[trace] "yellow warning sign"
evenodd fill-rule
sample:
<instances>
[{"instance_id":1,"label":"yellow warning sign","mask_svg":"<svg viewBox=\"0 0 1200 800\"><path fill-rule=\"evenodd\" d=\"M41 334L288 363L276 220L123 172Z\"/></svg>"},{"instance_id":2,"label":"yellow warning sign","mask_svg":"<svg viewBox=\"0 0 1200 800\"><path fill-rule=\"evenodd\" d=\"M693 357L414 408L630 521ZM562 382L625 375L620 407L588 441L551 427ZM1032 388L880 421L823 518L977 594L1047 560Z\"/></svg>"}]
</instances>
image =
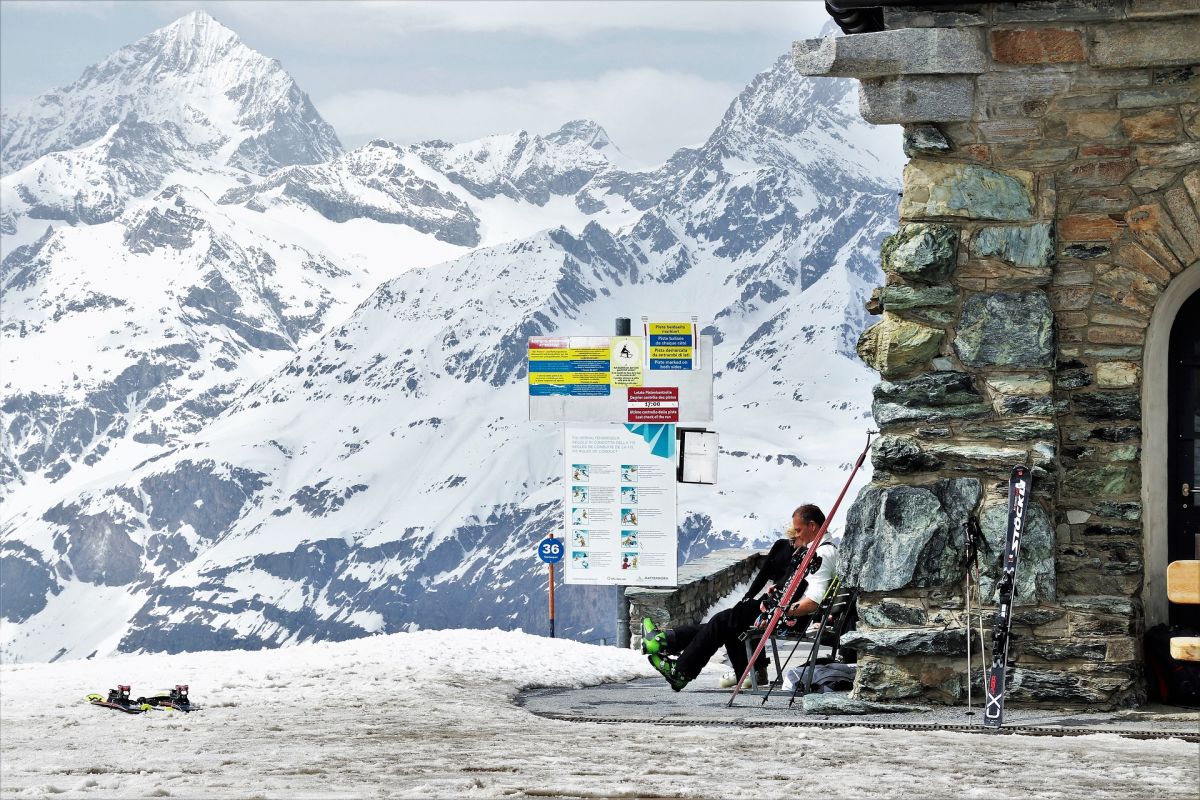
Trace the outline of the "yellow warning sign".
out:
<instances>
[{"instance_id":1,"label":"yellow warning sign","mask_svg":"<svg viewBox=\"0 0 1200 800\"><path fill-rule=\"evenodd\" d=\"M619 387L642 387L643 380L644 338L630 336L628 337L613 337L610 357L611 385Z\"/></svg>"},{"instance_id":2,"label":"yellow warning sign","mask_svg":"<svg viewBox=\"0 0 1200 800\"><path fill-rule=\"evenodd\" d=\"M650 370L692 370L695 366L695 356L696 334L694 324L686 322L647 322L646 327L648 335L649 356L648 361Z\"/></svg>"}]
</instances>

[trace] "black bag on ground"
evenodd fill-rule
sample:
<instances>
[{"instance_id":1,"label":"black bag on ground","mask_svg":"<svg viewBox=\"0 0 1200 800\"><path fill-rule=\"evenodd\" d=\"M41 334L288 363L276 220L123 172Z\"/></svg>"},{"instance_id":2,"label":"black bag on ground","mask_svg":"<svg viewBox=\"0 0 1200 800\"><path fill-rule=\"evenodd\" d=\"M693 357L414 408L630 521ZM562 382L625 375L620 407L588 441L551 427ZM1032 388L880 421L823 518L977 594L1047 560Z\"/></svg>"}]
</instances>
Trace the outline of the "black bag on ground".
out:
<instances>
[{"instance_id":1,"label":"black bag on ground","mask_svg":"<svg viewBox=\"0 0 1200 800\"><path fill-rule=\"evenodd\" d=\"M1144 641L1149 689L1149 699L1171 705L1200 706L1200 662L1178 661L1170 656L1170 639L1175 636L1200 636L1196 630L1179 626L1167 627L1164 623L1147 630Z\"/></svg>"},{"instance_id":2,"label":"black bag on ground","mask_svg":"<svg viewBox=\"0 0 1200 800\"><path fill-rule=\"evenodd\" d=\"M811 678L812 692L821 693L848 691L852 689L856 669L855 665L836 662L821 657L816 663L800 668L791 668L786 674L783 689L791 692L798 682L803 683Z\"/></svg>"}]
</instances>

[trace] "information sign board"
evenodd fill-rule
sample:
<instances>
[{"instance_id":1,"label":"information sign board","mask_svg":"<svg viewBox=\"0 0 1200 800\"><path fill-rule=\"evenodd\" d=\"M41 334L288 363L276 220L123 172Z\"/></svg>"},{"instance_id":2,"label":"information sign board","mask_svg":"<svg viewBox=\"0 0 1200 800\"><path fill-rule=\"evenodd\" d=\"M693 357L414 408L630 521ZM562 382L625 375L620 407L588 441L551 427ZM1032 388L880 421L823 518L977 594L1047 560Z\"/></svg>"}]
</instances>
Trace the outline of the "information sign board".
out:
<instances>
[{"instance_id":1,"label":"information sign board","mask_svg":"<svg viewBox=\"0 0 1200 800\"><path fill-rule=\"evenodd\" d=\"M649 352L650 369L691 369L696 364L696 345L695 326L690 323L646 323Z\"/></svg>"},{"instance_id":2,"label":"information sign board","mask_svg":"<svg viewBox=\"0 0 1200 800\"><path fill-rule=\"evenodd\" d=\"M606 396L610 394L610 337L530 337L528 341L528 379L530 396L558 396L581 397Z\"/></svg>"},{"instance_id":3,"label":"information sign board","mask_svg":"<svg viewBox=\"0 0 1200 800\"><path fill-rule=\"evenodd\" d=\"M530 341L530 377L528 407L530 421L571 422L585 424L629 422L626 384L636 381L638 376L631 370L623 372L620 359L613 356L608 337L561 337L557 346L544 346L552 337L532 337ZM678 422L701 425L713 421L713 369L714 353L712 336L704 335L699 337L693 352L695 368L685 370L651 370L645 368L645 337L612 337L614 342L629 339L642 348L641 385L647 387L673 387L678 389ZM609 387L599 387L592 384L568 383L565 373L547 371L542 362L569 361L565 353L556 353L551 358L544 354L549 351L578 348L580 340L599 341L609 349L608 370ZM569 380L597 380L589 376L581 377L572 371ZM622 349L618 346L614 348L618 357Z\"/></svg>"},{"instance_id":4,"label":"information sign board","mask_svg":"<svg viewBox=\"0 0 1200 800\"><path fill-rule=\"evenodd\" d=\"M630 424L595 427L566 426L564 524L568 533L564 580L567 584L673 586L677 585L676 430L674 424Z\"/></svg>"},{"instance_id":5,"label":"information sign board","mask_svg":"<svg viewBox=\"0 0 1200 800\"><path fill-rule=\"evenodd\" d=\"M628 422L674 423L679 421L679 387L631 387L627 389Z\"/></svg>"}]
</instances>

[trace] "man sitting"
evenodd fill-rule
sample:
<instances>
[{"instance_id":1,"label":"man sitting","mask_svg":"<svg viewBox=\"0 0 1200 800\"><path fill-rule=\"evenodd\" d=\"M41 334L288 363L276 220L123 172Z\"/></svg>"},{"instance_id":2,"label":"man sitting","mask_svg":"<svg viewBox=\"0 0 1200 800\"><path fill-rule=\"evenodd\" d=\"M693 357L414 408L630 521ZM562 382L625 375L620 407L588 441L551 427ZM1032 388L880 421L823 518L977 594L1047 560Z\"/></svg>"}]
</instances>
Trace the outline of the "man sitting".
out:
<instances>
[{"instance_id":1,"label":"man sitting","mask_svg":"<svg viewBox=\"0 0 1200 800\"><path fill-rule=\"evenodd\" d=\"M665 631L658 630L648 618L643 621L643 651L676 692L698 676L704 666L720 647L724 644L734 675L722 681L722 686L732 686L746 670L747 660L740 635L759 620L764 625L793 571L800 563L807 548L812 545L825 521L824 513L816 505L806 504L794 510L787 540L776 541L746 597L730 608L717 613L703 625L689 625ZM809 572L785 613L790 624L806 624L808 616L816 611L833 578L837 548L826 538L815 546L819 548L809 565ZM757 664L759 682L765 684L768 661L764 653ZM776 584L762 598L754 597L769 580Z\"/></svg>"}]
</instances>

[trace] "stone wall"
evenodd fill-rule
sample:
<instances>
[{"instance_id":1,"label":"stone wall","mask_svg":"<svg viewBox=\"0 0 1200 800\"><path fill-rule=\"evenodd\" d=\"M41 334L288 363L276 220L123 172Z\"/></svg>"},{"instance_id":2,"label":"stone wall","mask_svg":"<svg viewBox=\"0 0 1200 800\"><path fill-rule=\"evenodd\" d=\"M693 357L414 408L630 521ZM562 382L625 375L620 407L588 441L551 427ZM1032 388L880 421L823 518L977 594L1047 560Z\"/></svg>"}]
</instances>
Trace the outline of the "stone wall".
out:
<instances>
[{"instance_id":1,"label":"stone wall","mask_svg":"<svg viewBox=\"0 0 1200 800\"><path fill-rule=\"evenodd\" d=\"M886 280L867 307L881 318L859 341L859 354L882 375L874 391L874 414L882 433L873 450L874 479L850 508L839 566L845 579L861 588L858 696L888 699L919 697L950 703L966 698L963 592L967 540L977 528L987 544L981 578L984 602L993 609L997 565L1003 548L1008 470L1018 462L1033 467L1034 495L1021 553L1010 679L1012 700L1109 706L1136 704L1144 697L1141 644L1145 563L1141 477L1143 344L1156 299L1200 255L1200 4L1178 0L1075 0L1068 2L985 3L933 10L885 9L885 32L796 43L796 65L805 74L859 77L862 113L869 122L903 124L906 164L898 230L880 249Z\"/></svg>"},{"instance_id":2,"label":"stone wall","mask_svg":"<svg viewBox=\"0 0 1200 800\"><path fill-rule=\"evenodd\" d=\"M689 624L699 624L705 620L711 607L726 597L741 584L751 581L765 558L766 551L734 549L712 551L702 558L679 567L677 588L650 588L629 586L625 589L630 608L630 647L639 650L642 639L642 620L646 617L652 618L657 626L663 629Z\"/></svg>"}]
</instances>

